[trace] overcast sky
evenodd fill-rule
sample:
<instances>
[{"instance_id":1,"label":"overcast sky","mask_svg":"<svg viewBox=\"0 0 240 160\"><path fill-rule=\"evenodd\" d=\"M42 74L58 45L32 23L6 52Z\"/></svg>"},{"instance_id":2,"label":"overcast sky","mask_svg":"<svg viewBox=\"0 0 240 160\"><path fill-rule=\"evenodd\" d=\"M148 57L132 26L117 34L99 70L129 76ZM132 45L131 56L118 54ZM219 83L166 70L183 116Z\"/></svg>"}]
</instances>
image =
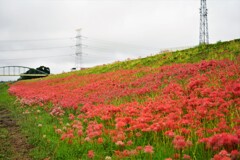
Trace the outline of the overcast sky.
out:
<instances>
[{"instance_id":1,"label":"overcast sky","mask_svg":"<svg viewBox=\"0 0 240 160\"><path fill-rule=\"evenodd\" d=\"M36 68L42 65L50 67L52 73L58 73L70 71L75 64L75 43L76 29L81 28L83 48L82 67L89 67L97 65L109 63L119 60L142 57L157 53L161 50L166 48L185 47L198 45L199 41L199 17L200 0L0 0L0 66L18 65ZM210 43L214 43L220 40L223 41L240 38L240 0L207 0ZM7 78L0 77L0 81Z\"/></svg>"}]
</instances>

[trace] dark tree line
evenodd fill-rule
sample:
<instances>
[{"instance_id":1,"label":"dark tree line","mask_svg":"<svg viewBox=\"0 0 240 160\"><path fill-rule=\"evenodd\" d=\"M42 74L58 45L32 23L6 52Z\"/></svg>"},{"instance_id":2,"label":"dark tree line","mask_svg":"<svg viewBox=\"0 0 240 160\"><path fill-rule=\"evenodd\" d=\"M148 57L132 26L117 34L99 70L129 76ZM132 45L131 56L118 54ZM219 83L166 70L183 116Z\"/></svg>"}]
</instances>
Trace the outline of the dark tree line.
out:
<instances>
[{"instance_id":1,"label":"dark tree line","mask_svg":"<svg viewBox=\"0 0 240 160\"><path fill-rule=\"evenodd\" d=\"M35 69L30 69L26 72L23 74L50 74L50 68L49 67L41 66ZM39 78L42 76L33 76L35 77L31 76L22 76L18 79L20 80L31 79L35 78Z\"/></svg>"}]
</instances>

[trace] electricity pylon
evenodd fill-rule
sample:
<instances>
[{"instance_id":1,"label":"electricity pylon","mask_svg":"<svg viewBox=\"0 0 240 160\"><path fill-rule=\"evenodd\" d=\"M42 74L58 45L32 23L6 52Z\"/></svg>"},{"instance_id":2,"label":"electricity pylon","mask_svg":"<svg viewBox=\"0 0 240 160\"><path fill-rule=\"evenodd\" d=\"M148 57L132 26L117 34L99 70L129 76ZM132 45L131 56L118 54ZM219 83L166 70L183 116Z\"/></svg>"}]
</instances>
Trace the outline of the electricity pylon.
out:
<instances>
[{"instance_id":1,"label":"electricity pylon","mask_svg":"<svg viewBox=\"0 0 240 160\"><path fill-rule=\"evenodd\" d=\"M76 49L75 53L76 55L75 60L75 64L76 70L77 70L81 69L82 57L82 50L81 37L82 39L81 33L81 29L77 29L76 32L77 30L76 41Z\"/></svg>"},{"instance_id":2,"label":"electricity pylon","mask_svg":"<svg viewBox=\"0 0 240 160\"><path fill-rule=\"evenodd\" d=\"M208 27L208 17L207 19L208 12L206 0L201 0L200 16L200 31L199 44L209 44L209 40Z\"/></svg>"}]
</instances>

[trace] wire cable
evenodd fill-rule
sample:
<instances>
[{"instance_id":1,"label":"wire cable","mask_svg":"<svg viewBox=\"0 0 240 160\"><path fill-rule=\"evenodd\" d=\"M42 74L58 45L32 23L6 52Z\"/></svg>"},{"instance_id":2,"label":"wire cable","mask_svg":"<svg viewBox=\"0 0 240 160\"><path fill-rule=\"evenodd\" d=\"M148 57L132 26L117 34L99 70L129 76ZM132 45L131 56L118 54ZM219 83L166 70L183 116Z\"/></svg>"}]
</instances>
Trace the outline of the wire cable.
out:
<instances>
[{"instance_id":1,"label":"wire cable","mask_svg":"<svg viewBox=\"0 0 240 160\"><path fill-rule=\"evenodd\" d=\"M76 38L77 37L62 37L58 38L50 38L36 39L26 39L12 40L0 40L0 43L5 43L20 42L26 42L41 41L49 41L64 40L72 40Z\"/></svg>"},{"instance_id":2,"label":"wire cable","mask_svg":"<svg viewBox=\"0 0 240 160\"><path fill-rule=\"evenodd\" d=\"M62 55L50 56L38 57L34 57L22 58L8 59L0 59L0 61L14 60L22 60L33 59L46 58L58 57L69 56L74 56L74 54L69 54L67 55Z\"/></svg>"},{"instance_id":3,"label":"wire cable","mask_svg":"<svg viewBox=\"0 0 240 160\"><path fill-rule=\"evenodd\" d=\"M65 46L51 47L36 48L21 49L6 50L0 50L0 52L11 52L22 51L26 51L41 50L55 49L66 48L71 48L76 46L74 45L72 46Z\"/></svg>"},{"instance_id":4,"label":"wire cable","mask_svg":"<svg viewBox=\"0 0 240 160\"><path fill-rule=\"evenodd\" d=\"M117 46L117 48L136 49L152 50L159 50L159 48L153 47L148 47L141 45L134 45L120 42L105 40L104 40L93 38L88 37L87 40L99 43L105 45L106 47L111 46L111 48L113 44ZM102 46L101 48L103 48Z\"/></svg>"}]
</instances>

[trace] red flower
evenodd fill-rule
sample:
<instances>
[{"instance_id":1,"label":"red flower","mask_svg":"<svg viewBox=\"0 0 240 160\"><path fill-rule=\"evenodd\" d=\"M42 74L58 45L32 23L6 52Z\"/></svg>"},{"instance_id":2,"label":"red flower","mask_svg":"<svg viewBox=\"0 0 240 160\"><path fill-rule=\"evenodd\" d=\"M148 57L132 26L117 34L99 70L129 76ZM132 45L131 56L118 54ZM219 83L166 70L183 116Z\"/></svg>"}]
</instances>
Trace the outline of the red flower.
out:
<instances>
[{"instance_id":1,"label":"red flower","mask_svg":"<svg viewBox=\"0 0 240 160\"><path fill-rule=\"evenodd\" d=\"M120 141L117 141L116 144L118 146L124 146L124 142Z\"/></svg>"},{"instance_id":2,"label":"red flower","mask_svg":"<svg viewBox=\"0 0 240 160\"><path fill-rule=\"evenodd\" d=\"M192 158L188 155L184 154L183 157L184 160L190 160Z\"/></svg>"},{"instance_id":3,"label":"red flower","mask_svg":"<svg viewBox=\"0 0 240 160\"><path fill-rule=\"evenodd\" d=\"M174 147L174 148L179 150L182 149L183 149L188 146L188 144L185 140L183 136L176 136L173 141Z\"/></svg>"},{"instance_id":4,"label":"red flower","mask_svg":"<svg viewBox=\"0 0 240 160\"><path fill-rule=\"evenodd\" d=\"M232 150L231 152L231 156L232 160L236 160L240 159L240 152L237 150Z\"/></svg>"},{"instance_id":5,"label":"red flower","mask_svg":"<svg viewBox=\"0 0 240 160\"><path fill-rule=\"evenodd\" d=\"M144 152L147 153L151 153L151 155L154 151L153 152L153 147L149 145L148 145L144 147Z\"/></svg>"},{"instance_id":6,"label":"red flower","mask_svg":"<svg viewBox=\"0 0 240 160\"><path fill-rule=\"evenodd\" d=\"M227 133L220 133L222 134L217 134L211 137L202 139L201 138L200 142L203 142L207 144L207 147L211 147L216 150L221 148L223 147L227 150L229 151L238 147L236 146L239 145L240 141L238 137L234 135Z\"/></svg>"},{"instance_id":7,"label":"red flower","mask_svg":"<svg viewBox=\"0 0 240 160\"><path fill-rule=\"evenodd\" d=\"M99 137L97 141L100 145L101 144L103 143L103 138L101 137Z\"/></svg>"},{"instance_id":8,"label":"red flower","mask_svg":"<svg viewBox=\"0 0 240 160\"><path fill-rule=\"evenodd\" d=\"M88 158L92 159L93 157L94 159L94 151L93 150L89 150L88 153Z\"/></svg>"}]
</instances>

